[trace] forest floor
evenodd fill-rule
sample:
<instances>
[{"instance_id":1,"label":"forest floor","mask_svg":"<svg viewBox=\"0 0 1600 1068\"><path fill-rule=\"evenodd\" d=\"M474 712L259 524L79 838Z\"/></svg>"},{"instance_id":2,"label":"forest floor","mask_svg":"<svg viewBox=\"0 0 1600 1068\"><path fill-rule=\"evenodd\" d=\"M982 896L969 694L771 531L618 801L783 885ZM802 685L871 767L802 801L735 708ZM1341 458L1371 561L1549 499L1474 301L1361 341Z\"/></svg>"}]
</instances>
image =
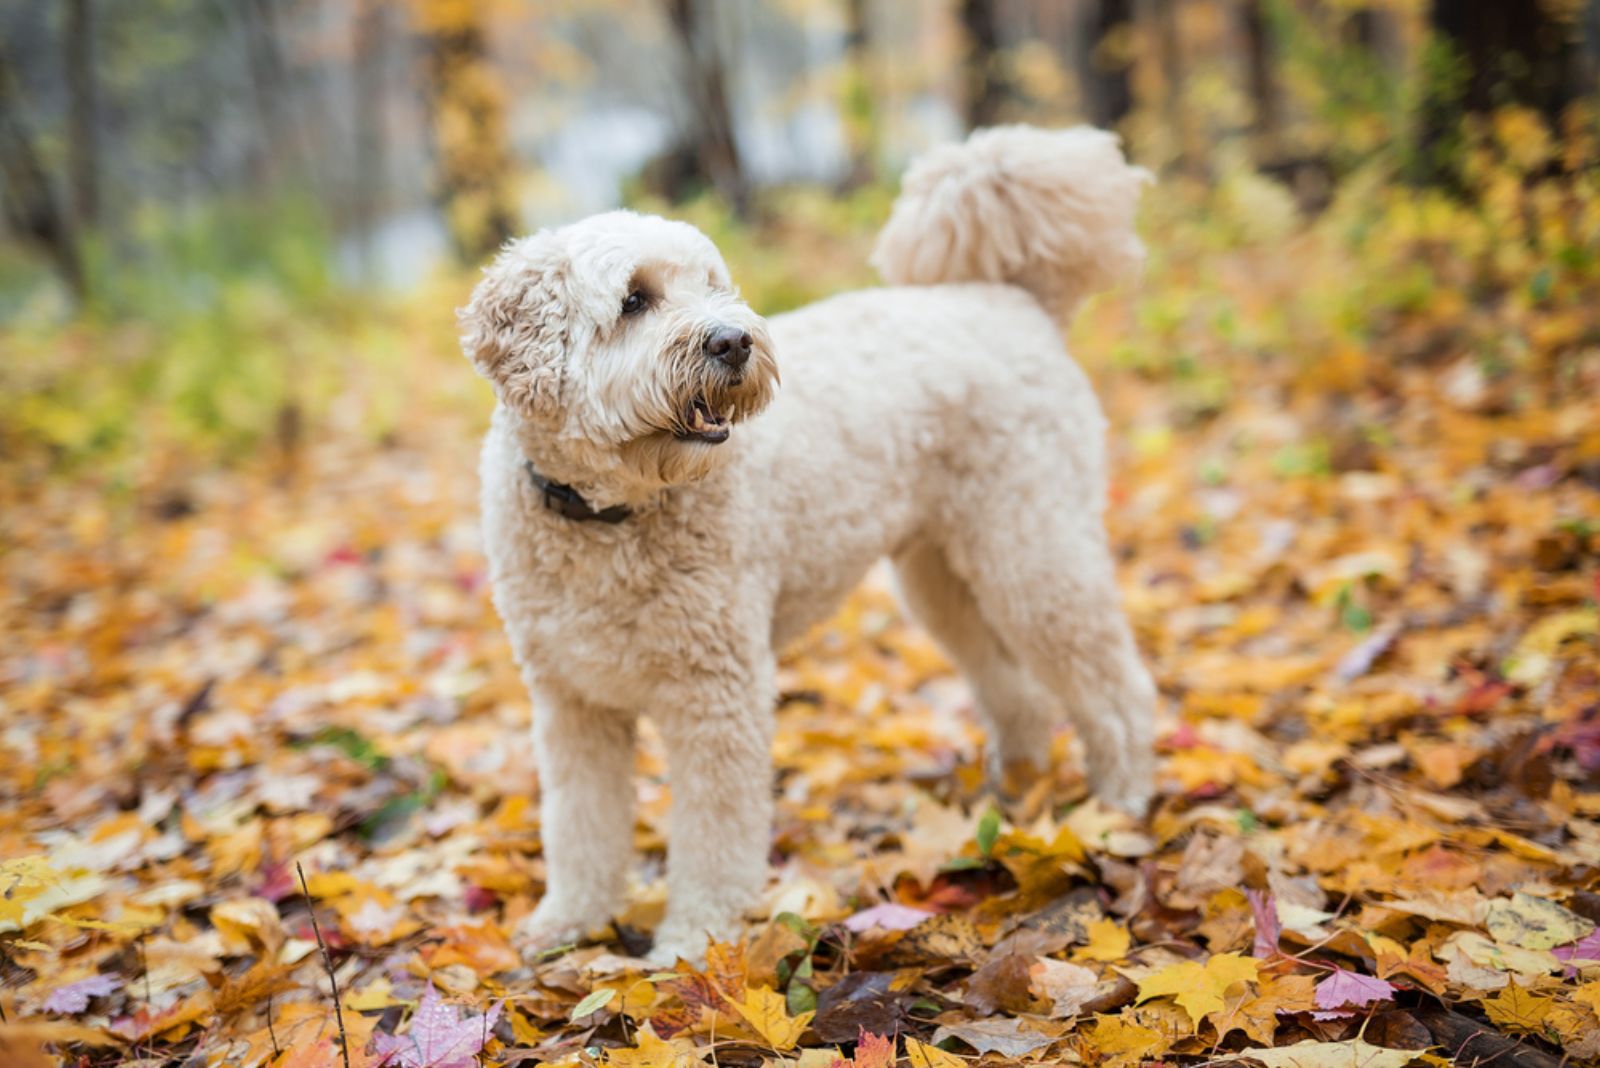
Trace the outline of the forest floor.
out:
<instances>
[{"instance_id":1,"label":"forest floor","mask_svg":"<svg viewBox=\"0 0 1600 1068\"><path fill-rule=\"evenodd\" d=\"M1126 298L1097 304L1073 336L1109 412L1116 478L1109 518L1128 608L1162 691L1159 799L1142 823L1087 801L1077 745L1062 731L1051 776L1001 807L986 790L968 692L876 581L784 658L776 750L778 812L764 912L742 944L712 947L709 967L656 971L638 959L660 914L667 791L659 749L648 737L638 767L640 869L628 911L591 941L525 967L509 937L544 888L527 702L488 599L475 522L475 450L483 409L434 411L420 389L390 440L321 428L294 450L207 472L179 456L152 460L134 482L112 485L91 466L63 478L28 468L0 481L0 804L0 1063L111 1063L438 1068L468 1064L928 1066L1025 1061L1121 1066L1150 1061L1393 1068L1411 1062L1600 1063L1600 358L1592 302L1548 285L1477 307L1451 288L1357 344L1337 337L1297 351L1283 309L1348 264L1306 265L1289 242L1192 272L1158 263L1142 311ZM1229 314L1189 314L1205 293L1232 294ZM464 362L444 354L438 376L469 376ZM1486 358L1484 337L1523 339Z\"/></svg>"}]
</instances>

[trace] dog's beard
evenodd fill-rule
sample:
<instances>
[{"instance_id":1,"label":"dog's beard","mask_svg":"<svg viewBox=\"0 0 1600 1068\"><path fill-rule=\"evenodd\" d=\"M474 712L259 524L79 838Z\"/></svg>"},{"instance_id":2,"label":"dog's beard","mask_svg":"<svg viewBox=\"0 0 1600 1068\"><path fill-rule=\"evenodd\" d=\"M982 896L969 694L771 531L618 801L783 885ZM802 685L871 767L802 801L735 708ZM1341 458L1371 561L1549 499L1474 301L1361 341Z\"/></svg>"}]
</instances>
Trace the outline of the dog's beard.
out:
<instances>
[{"instance_id":1,"label":"dog's beard","mask_svg":"<svg viewBox=\"0 0 1600 1068\"><path fill-rule=\"evenodd\" d=\"M778 377L765 327L758 321L749 325L753 343L750 358L740 369L732 370L704 354L710 326L698 325L672 331L672 339L660 356L657 406L659 415L658 424L678 441L715 445L727 440L734 426L762 410L770 401Z\"/></svg>"},{"instance_id":2,"label":"dog's beard","mask_svg":"<svg viewBox=\"0 0 1600 1068\"><path fill-rule=\"evenodd\" d=\"M640 483L668 486L700 479L724 462L729 453L726 441L738 435L738 426L768 406L778 386L778 370L764 322L749 312L709 323L664 323L665 343L632 359L620 352L610 369L615 373L598 398L612 425L618 458L629 476ZM705 355L706 337L720 322L736 322L753 337L751 356L736 372Z\"/></svg>"}]
</instances>

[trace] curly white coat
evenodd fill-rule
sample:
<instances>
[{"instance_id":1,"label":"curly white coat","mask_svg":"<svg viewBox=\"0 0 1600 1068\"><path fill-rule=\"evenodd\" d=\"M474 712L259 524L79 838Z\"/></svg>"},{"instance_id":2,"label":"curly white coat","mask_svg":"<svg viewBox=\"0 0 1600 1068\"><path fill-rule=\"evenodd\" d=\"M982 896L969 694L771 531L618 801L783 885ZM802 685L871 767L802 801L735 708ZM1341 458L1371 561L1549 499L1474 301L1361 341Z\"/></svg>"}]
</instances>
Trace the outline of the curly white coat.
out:
<instances>
[{"instance_id":1,"label":"curly white coat","mask_svg":"<svg viewBox=\"0 0 1600 1068\"><path fill-rule=\"evenodd\" d=\"M1006 126L934 152L912 167L873 260L891 287L848 293L765 322L738 299L716 247L687 224L616 211L514 242L493 264L461 315L464 348L500 401L482 452L482 510L495 602L534 700L548 890L522 932L530 951L576 938L607 921L621 903L630 866L633 740L639 714L658 722L667 750L671 788L667 914L656 936L656 958L700 957L708 936L727 937L763 887L770 830L775 650L830 613L877 559L892 558L906 602L969 678L992 735L995 767L1041 760L1062 711L1084 738L1092 787L1108 801L1141 812L1152 789L1151 721L1154 692L1121 611L1102 523L1104 421L1088 380L1063 349L1059 324L1084 295L1135 270L1143 255L1132 222L1145 171L1126 165L1111 135L1086 128L1052 132ZM573 521L545 507L526 464L573 487L596 509L624 503L634 514L619 524ZM750 334L750 362L736 369L708 354L707 338L730 329ZM696 401L732 431L722 444L691 436Z\"/></svg>"}]
</instances>

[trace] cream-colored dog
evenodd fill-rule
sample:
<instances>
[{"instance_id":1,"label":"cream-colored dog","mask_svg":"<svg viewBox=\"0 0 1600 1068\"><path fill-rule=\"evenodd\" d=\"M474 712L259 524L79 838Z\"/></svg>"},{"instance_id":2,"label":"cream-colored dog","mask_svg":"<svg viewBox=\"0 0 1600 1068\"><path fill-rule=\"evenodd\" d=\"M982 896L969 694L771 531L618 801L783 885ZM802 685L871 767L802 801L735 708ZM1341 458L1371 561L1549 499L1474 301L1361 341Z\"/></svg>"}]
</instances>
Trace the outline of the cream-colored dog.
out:
<instances>
[{"instance_id":1,"label":"cream-colored dog","mask_svg":"<svg viewBox=\"0 0 1600 1068\"><path fill-rule=\"evenodd\" d=\"M969 679L990 731L995 767L1043 760L1059 710L1068 712L1086 747L1089 780L1102 799L1139 813L1152 793L1152 687L1121 610L1102 522L1104 422L1088 379L1063 350L1060 326L1083 296L1135 270L1143 254L1132 223L1145 172L1126 164L1111 134L1086 128L1053 132L1013 126L982 131L913 165L873 258L890 288L851 292L765 322L741 301L717 248L691 225L627 212L608 213L514 242L494 262L461 315L464 349L499 399L481 458L483 520L495 602L533 697L548 890L521 933L529 951L574 939L608 922L623 898L631 861L635 719L653 716L667 746L671 791L667 913L654 942L657 959L701 957L708 937L727 937L764 886L772 809L770 751L775 705L775 651L831 612L877 559L891 558L906 601Z\"/></svg>"}]
</instances>

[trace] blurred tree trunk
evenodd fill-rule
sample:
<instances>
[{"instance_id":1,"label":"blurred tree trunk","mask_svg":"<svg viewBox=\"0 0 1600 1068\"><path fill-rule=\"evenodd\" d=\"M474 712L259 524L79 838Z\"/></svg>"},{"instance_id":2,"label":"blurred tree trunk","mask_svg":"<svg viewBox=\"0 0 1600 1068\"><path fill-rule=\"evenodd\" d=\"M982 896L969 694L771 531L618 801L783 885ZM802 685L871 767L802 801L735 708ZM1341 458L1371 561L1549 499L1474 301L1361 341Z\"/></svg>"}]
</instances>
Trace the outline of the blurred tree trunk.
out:
<instances>
[{"instance_id":1,"label":"blurred tree trunk","mask_svg":"<svg viewBox=\"0 0 1600 1068\"><path fill-rule=\"evenodd\" d=\"M79 299L85 294L85 278L70 216L58 202L40 158L32 134L24 120L18 81L4 50L0 47L0 176L3 180L3 204L8 224L17 234L38 244L53 260L62 278Z\"/></svg>"},{"instance_id":2,"label":"blurred tree trunk","mask_svg":"<svg viewBox=\"0 0 1600 1068\"><path fill-rule=\"evenodd\" d=\"M854 188L871 182L876 174L881 143L877 85L873 70L873 46L870 0L847 0L844 69L845 85L843 95L844 123L851 165L845 181L846 188Z\"/></svg>"},{"instance_id":3,"label":"blurred tree trunk","mask_svg":"<svg viewBox=\"0 0 1600 1068\"><path fill-rule=\"evenodd\" d=\"M998 121L1003 107L1011 95L1010 85L1005 73L1000 49L1001 43L995 0L961 0L959 14L964 37L964 47L962 68L966 125L970 129L992 125Z\"/></svg>"},{"instance_id":4,"label":"blurred tree trunk","mask_svg":"<svg viewBox=\"0 0 1600 1068\"><path fill-rule=\"evenodd\" d=\"M370 275L373 267L373 231L387 204L387 137L384 102L384 74L388 49L388 6L381 0L358 0L353 30L354 76L353 103L354 149L349 213L357 228L363 271Z\"/></svg>"},{"instance_id":5,"label":"blurred tree trunk","mask_svg":"<svg viewBox=\"0 0 1600 1068\"><path fill-rule=\"evenodd\" d=\"M281 43L276 0L243 0L238 9L243 19L254 104L261 127L264 143L261 164L263 178L270 179L285 169L300 173L306 161L291 107L292 94Z\"/></svg>"},{"instance_id":6,"label":"blurred tree trunk","mask_svg":"<svg viewBox=\"0 0 1600 1068\"><path fill-rule=\"evenodd\" d=\"M1184 95L1185 84L1184 55L1175 5L1165 0L1142 0L1138 6L1139 16L1154 44L1155 56L1163 88L1161 104L1164 122L1168 129L1172 145L1172 164L1177 170L1198 175L1205 169L1198 137L1198 132Z\"/></svg>"},{"instance_id":7,"label":"blurred tree trunk","mask_svg":"<svg viewBox=\"0 0 1600 1068\"><path fill-rule=\"evenodd\" d=\"M1555 14L1550 3L1528 0L1516 3L1486 3L1475 0L1433 0L1429 26L1444 55L1442 69L1431 71L1419 132L1418 175L1425 181L1450 185L1458 184L1462 123L1468 115L1484 115L1501 106L1518 105L1535 110L1554 128L1567 106L1575 100L1579 30L1571 18Z\"/></svg>"},{"instance_id":8,"label":"blurred tree trunk","mask_svg":"<svg viewBox=\"0 0 1600 1068\"><path fill-rule=\"evenodd\" d=\"M1273 53L1271 31L1262 0L1243 0L1242 17L1246 48L1248 91L1252 102L1253 118L1251 133L1252 154L1258 167L1268 166L1277 160L1281 152L1280 145L1281 118L1277 85L1273 69Z\"/></svg>"},{"instance_id":9,"label":"blurred tree trunk","mask_svg":"<svg viewBox=\"0 0 1600 1068\"><path fill-rule=\"evenodd\" d=\"M738 149L727 86L726 62L718 40L716 19L718 6L714 0L666 0L666 13L683 50L686 66L686 81L691 111L686 147L692 155L695 168L741 216L748 212L750 191Z\"/></svg>"},{"instance_id":10,"label":"blurred tree trunk","mask_svg":"<svg viewBox=\"0 0 1600 1068\"><path fill-rule=\"evenodd\" d=\"M99 190L98 113L92 42L93 26L91 0L68 0L66 7L65 46L64 64L69 96L68 134L68 154L74 222L80 231L98 224L100 199Z\"/></svg>"},{"instance_id":11,"label":"blurred tree trunk","mask_svg":"<svg viewBox=\"0 0 1600 1068\"><path fill-rule=\"evenodd\" d=\"M437 169L436 194L457 252L467 262L477 262L515 236L520 226L512 188L514 169L506 125L504 94L488 55L480 0L431 0L425 6L427 86L434 135Z\"/></svg>"},{"instance_id":12,"label":"blurred tree trunk","mask_svg":"<svg viewBox=\"0 0 1600 1068\"><path fill-rule=\"evenodd\" d=\"M1083 35L1084 49L1079 65L1083 90L1090 118L1095 125L1104 128L1114 128L1132 111L1133 97L1130 78L1130 58L1127 53L1134 17L1132 0L1099 0L1093 6L1087 32Z\"/></svg>"},{"instance_id":13,"label":"blurred tree trunk","mask_svg":"<svg viewBox=\"0 0 1600 1068\"><path fill-rule=\"evenodd\" d=\"M1483 113L1503 104L1518 104L1535 109L1553 123L1574 99L1572 61L1577 33L1571 20L1551 13L1551 4L1537 0L1506 4L1488 4L1466 0L1435 0L1431 19L1434 32L1468 62L1468 73L1462 104L1467 112Z\"/></svg>"}]
</instances>

